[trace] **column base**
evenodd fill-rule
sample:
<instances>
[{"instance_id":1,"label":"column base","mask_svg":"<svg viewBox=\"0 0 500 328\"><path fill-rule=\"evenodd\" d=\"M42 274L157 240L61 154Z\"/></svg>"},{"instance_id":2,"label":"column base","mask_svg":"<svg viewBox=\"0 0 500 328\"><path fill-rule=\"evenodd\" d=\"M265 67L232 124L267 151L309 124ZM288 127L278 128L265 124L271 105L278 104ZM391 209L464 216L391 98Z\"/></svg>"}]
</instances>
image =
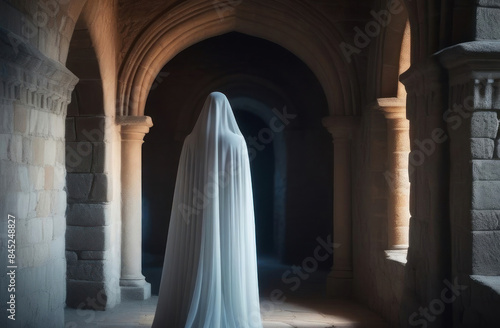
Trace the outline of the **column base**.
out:
<instances>
[{"instance_id":1,"label":"column base","mask_svg":"<svg viewBox=\"0 0 500 328\"><path fill-rule=\"evenodd\" d=\"M335 298L351 298L353 290L353 281L352 277L339 277L336 271L332 271L329 275L327 279L327 296Z\"/></svg>"},{"instance_id":2,"label":"column base","mask_svg":"<svg viewBox=\"0 0 500 328\"><path fill-rule=\"evenodd\" d=\"M151 296L151 284L147 282L143 282L145 283L141 286L121 286L121 299L122 301L127 300L145 300L150 298Z\"/></svg>"}]
</instances>

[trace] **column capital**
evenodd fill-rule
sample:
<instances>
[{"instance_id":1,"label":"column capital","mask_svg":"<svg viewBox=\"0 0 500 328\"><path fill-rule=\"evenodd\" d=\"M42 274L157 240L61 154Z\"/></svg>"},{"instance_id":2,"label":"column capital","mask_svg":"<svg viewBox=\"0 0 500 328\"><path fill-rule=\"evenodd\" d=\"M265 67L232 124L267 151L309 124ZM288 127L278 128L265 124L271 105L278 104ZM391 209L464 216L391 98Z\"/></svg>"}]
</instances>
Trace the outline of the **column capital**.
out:
<instances>
[{"instance_id":1,"label":"column capital","mask_svg":"<svg viewBox=\"0 0 500 328\"><path fill-rule=\"evenodd\" d=\"M378 98L375 102L371 104L370 109L375 110L382 112L387 119L406 119L406 99L402 98L391 97L389 98Z\"/></svg>"},{"instance_id":2,"label":"column capital","mask_svg":"<svg viewBox=\"0 0 500 328\"><path fill-rule=\"evenodd\" d=\"M358 116L330 116L322 119L322 123L325 128L331 133L334 139L348 139L352 138L353 132L359 125L360 119Z\"/></svg>"},{"instance_id":3,"label":"column capital","mask_svg":"<svg viewBox=\"0 0 500 328\"><path fill-rule=\"evenodd\" d=\"M144 135L148 133L153 124L151 117L147 116L120 116L116 118L117 124L121 125L121 132L122 140L143 140Z\"/></svg>"}]
</instances>

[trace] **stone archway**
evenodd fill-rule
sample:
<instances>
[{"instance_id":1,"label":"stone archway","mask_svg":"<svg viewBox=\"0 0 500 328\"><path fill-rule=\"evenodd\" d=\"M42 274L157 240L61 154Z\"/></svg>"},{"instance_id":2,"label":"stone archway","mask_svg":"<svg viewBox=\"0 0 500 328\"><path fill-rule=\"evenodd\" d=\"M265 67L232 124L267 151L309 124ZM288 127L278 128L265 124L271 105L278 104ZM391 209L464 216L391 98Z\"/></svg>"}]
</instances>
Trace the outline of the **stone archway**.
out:
<instances>
[{"instance_id":1,"label":"stone archway","mask_svg":"<svg viewBox=\"0 0 500 328\"><path fill-rule=\"evenodd\" d=\"M306 6L300 0L285 5L280 1L260 1L244 2L224 12L222 18L219 11L215 10L211 2L192 0L184 3L170 10L168 16L163 15L138 37L136 44L128 54L120 73L118 116L143 115L148 93L157 75L163 66L180 51L202 40L229 32L235 31L265 39L280 45L295 54L307 64L315 74L323 87L328 103L331 115L356 115L360 110L358 91L358 83L354 73L354 67L347 64L338 46L342 40L333 25L311 6ZM280 15L275 15L274 9L279 7ZM171 17L177 17L174 21Z\"/></svg>"},{"instance_id":2,"label":"stone archway","mask_svg":"<svg viewBox=\"0 0 500 328\"><path fill-rule=\"evenodd\" d=\"M409 232L409 197L410 189L408 177L409 131L409 123L406 117L406 91L399 79L400 75L408 69L410 57L410 33L407 8L400 2L397 11L390 12L386 1L375 1L376 6L372 13L379 13L387 18L386 24L380 27L380 33L373 42L368 58L367 75L368 80L367 105L364 109L361 121L363 131L358 140L361 149L358 153L355 178L358 183L353 186L356 194L364 194L357 199L357 210L353 215L353 238L356 242L353 255L354 275L354 293L358 299L364 300L371 307L391 320L393 325L397 325L398 309L390 304L401 302L405 277L405 267ZM363 273L368 271L372 273L368 280Z\"/></svg>"},{"instance_id":3,"label":"stone archway","mask_svg":"<svg viewBox=\"0 0 500 328\"><path fill-rule=\"evenodd\" d=\"M328 137L321 125L321 118L329 112L321 86L307 66L294 55L275 44L239 33L230 33L201 42L187 49L170 61L162 70L154 87L149 96L145 114L151 115L158 126L147 135L143 154L145 172L143 176L145 196L147 200L146 227L154 237L147 233L148 239L145 249L158 251L165 244L155 242L166 237L160 231L166 231L168 226L160 229L161 223L154 223L157 229L149 229L152 218L171 212L167 205L154 200L162 189L168 200L171 191L165 187L176 176L157 168L177 166L162 158L164 150L175 161L177 148L194 124L207 94L215 90L223 92L231 99L256 99L266 104L252 107L265 107L262 118L265 123L274 122L277 131L274 135L274 141L281 138L292 142L274 149L279 152L279 164L282 168L291 163L293 170L289 172L282 169L276 177L278 181L275 186L281 190L278 213L281 218L282 230L288 229L288 238L280 237L280 258L288 263L297 263L314 250L315 237L326 235L331 231L331 174L331 157ZM209 49L219 49L222 41L236 48L243 47L239 52L231 53L230 57L241 58L247 56L253 58L253 65L243 62L244 69L240 70L227 59L219 63L204 59L217 57ZM321 183L321 193L312 201L313 190L300 198L300 192L306 190L316 183ZM304 187L287 192L286 181ZM315 228L304 221L308 214L316 219ZM309 91L301 90L301 83L286 83L294 78L308 86ZM292 118L282 126L283 113L291 114ZM252 49L261 49L253 52L246 48L247 44L253 45ZM315 162L316 168L311 170L309 162ZM306 168L308 173L299 174L300 170ZM311 210L304 212L310 202ZM331 259L322 264L326 268ZM156 154L156 160L151 160L152 154ZM300 116L301 120L295 120L296 114ZM266 74L259 74L259 67ZM317 159L307 162L308 157ZM301 151L308 154L301 156ZM168 221L168 213L164 221ZM302 229L297 228L301 223Z\"/></svg>"},{"instance_id":4,"label":"stone archway","mask_svg":"<svg viewBox=\"0 0 500 328\"><path fill-rule=\"evenodd\" d=\"M331 117L326 124L335 130L356 129L355 118L361 111L361 103L363 98L359 96L359 86L355 72L356 64L348 65L339 47L342 39L332 23L311 5L298 0L284 4L282 1L259 1L245 2L225 10L223 14L214 8L213 4L205 1L194 0L185 2L160 15L136 38L136 42L126 55L119 76L117 116L119 124L127 128L135 127L143 132L134 134L141 140L152 124L144 114L144 109L149 91L162 67L179 52L194 44L211 37L234 31L270 41L281 46L297 56L312 70L319 82L326 97ZM122 156L122 177L136 176L135 181L129 186L141 186L140 177L137 173L137 167L132 168ZM134 216L140 215L137 210L141 203L140 197L136 196L121 202L135 211ZM351 208L350 199L342 197L340 192L336 192L336 205ZM122 244L128 245L131 238L137 246L140 242L131 230L129 236L124 232ZM351 246L343 248L341 257L351 258ZM133 258L122 251L122 265ZM129 211L123 207L122 214L124 222L128 221ZM136 148L132 157L141 158L140 148ZM127 194L129 188L122 182L122 195ZM136 263L135 275L140 278L140 264ZM122 143L122 155L128 152L126 143ZM338 286L345 285L342 278ZM346 157L347 165L350 166L350 159ZM128 230L126 223L123 229ZM347 221L351 221L350 213ZM349 118L343 120L344 115ZM331 126L332 121L337 122Z\"/></svg>"}]
</instances>

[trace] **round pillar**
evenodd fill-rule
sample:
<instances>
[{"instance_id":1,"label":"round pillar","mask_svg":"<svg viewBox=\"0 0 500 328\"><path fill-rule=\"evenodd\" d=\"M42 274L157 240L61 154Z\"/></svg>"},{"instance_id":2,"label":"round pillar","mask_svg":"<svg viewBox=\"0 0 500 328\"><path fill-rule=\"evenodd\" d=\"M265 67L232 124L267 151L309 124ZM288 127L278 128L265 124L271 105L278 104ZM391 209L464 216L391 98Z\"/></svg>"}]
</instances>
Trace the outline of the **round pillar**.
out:
<instances>
[{"instance_id":1,"label":"round pillar","mask_svg":"<svg viewBox=\"0 0 500 328\"><path fill-rule=\"evenodd\" d=\"M121 126L121 162L122 218L121 263L121 273L120 282L122 299L146 299L150 297L151 293L151 287L142 274L142 158L142 147L143 141L145 135L153 124L151 118L146 116L131 116L127 117L119 117L118 122Z\"/></svg>"},{"instance_id":2,"label":"round pillar","mask_svg":"<svg viewBox=\"0 0 500 328\"><path fill-rule=\"evenodd\" d=\"M408 155L410 151L409 128L409 122L406 118L406 108L404 99L394 98L384 98L378 100L377 109L383 112L387 120L387 138L388 172L391 179L388 179L389 183L388 212L388 250L395 250L407 249L409 241L409 198L410 184L408 174Z\"/></svg>"},{"instance_id":3,"label":"round pillar","mask_svg":"<svg viewBox=\"0 0 500 328\"><path fill-rule=\"evenodd\" d=\"M349 297L352 293L352 281L353 277L352 264L352 188L351 168L352 166L351 151L351 142L354 131L358 124L358 117L340 117L328 117L323 120L324 125L332 135L333 139L334 157L334 205L333 224L334 228L333 239L335 246L333 266L328 278L328 294L337 297Z\"/></svg>"}]
</instances>

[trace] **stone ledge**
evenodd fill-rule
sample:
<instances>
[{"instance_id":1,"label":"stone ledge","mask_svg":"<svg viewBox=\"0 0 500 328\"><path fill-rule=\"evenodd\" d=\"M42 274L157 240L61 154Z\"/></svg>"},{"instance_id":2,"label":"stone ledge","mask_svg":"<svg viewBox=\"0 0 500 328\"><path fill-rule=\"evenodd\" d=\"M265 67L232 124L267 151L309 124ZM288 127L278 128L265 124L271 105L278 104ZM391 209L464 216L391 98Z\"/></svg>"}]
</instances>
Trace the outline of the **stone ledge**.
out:
<instances>
[{"instance_id":1,"label":"stone ledge","mask_svg":"<svg viewBox=\"0 0 500 328\"><path fill-rule=\"evenodd\" d=\"M69 103L71 99L71 93L79 79L60 63L47 57L38 50L18 36L2 27L0 27L0 61L3 65L3 73L0 79L3 83L0 87L0 94L19 100L22 95L31 95L23 100L35 99L34 103L39 107L46 108L58 113L65 110L65 105ZM24 92L12 92L16 89L22 88ZM15 45L9 40L16 39Z\"/></svg>"},{"instance_id":2,"label":"stone ledge","mask_svg":"<svg viewBox=\"0 0 500 328\"><path fill-rule=\"evenodd\" d=\"M485 288L489 297L491 301L496 301L500 303L500 276L488 276L474 275L470 276L474 286L475 285L481 288Z\"/></svg>"},{"instance_id":3,"label":"stone ledge","mask_svg":"<svg viewBox=\"0 0 500 328\"><path fill-rule=\"evenodd\" d=\"M436 54L439 58L441 63L447 68L454 68L473 63L480 63L494 65L495 67L500 68L500 41L490 41L474 41L462 43L443 49Z\"/></svg>"},{"instance_id":4,"label":"stone ledge","mask_svg":"<svg viewBox=\"0 0 500 328\"><path fill-rule=\"evenodd\" d=\"M481 321L482 327L497 327L500 320L500 311L497 310L500 308L500 276L470 275L471 283L470 291L471 297L472 309L467 311L464 316L465 318L469 317L469 321L473 324L477 324L478 321Z\"/></svg>"},{"instance_id":5,"label":"stone ledge","mask_svg":"<svg viewBox=\"0 0 500 328\"><path fill-rule=\"evenodd\" d=\"M408 249L402 249L400 250L386 250L384 251L385 257L386 260L394 262L399 264L403 266L403 267L406 265L407 261L407 257Z\"/></svg>"},{"instance_id":6,"label":"stone ledge","mask_svg":"<svg viewBox=\"0 0 500 328\"><path fill-rule=\"evenodd\" d=\"M133 126L142 125L146 127L152 127L153 125L152 118L148 116L118 116L116 119L117 124L121 125L122 126Z\"/></svg>"}]
</instances>

